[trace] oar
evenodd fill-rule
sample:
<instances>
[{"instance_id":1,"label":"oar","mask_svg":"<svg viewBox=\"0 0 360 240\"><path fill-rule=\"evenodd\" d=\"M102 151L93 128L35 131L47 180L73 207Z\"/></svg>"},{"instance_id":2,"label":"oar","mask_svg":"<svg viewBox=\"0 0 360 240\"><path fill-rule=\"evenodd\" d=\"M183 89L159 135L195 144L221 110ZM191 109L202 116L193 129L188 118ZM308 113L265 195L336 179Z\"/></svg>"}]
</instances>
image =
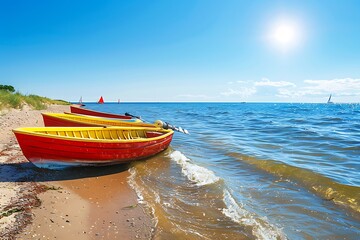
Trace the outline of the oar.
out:
<instances>
[{"instance_id":1,"label":"oar","mask_svg":"<svg viewBox=\"0 0 360 240\"><path fill-rule=\"evenodd\" d=\"M142 116L136 116L126 112L125 115L126 116L128 116L142 120L144 120L140 117Z\"/></svg>"},{"instance_id":2,"label":"oar","mask_svg":"<svg viewBox=\"0 0 360 240\"><path fill-rule=\"evenodd\" d=\"M172 130L180 132L185 134L189 134L188 130L184 129L181 127L174 126L166 122L164 122L160 120L156 120L154 124L159 127L165 129L172 129ZM145 122L147 122L139 116L136 116L129 113L125 113L125 116L128 116L139 119Z\"/></svg>"}]
</instances>

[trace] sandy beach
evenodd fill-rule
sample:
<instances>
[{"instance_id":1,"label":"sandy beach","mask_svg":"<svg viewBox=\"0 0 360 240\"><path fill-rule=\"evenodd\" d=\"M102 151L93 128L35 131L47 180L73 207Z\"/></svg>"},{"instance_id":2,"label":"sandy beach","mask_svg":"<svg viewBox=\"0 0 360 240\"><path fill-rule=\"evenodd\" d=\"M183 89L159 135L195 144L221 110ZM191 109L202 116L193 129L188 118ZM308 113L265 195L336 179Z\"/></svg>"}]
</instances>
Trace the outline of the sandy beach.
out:
<instances>
[{"instance_id":1,"label":"sandy beach","mask_svg":"<svg viewBox=\"0 0 360 240\"><path fill-rule=\"evenodd\" d=\"M94 168L75 168L63 170L57 170L39 169L29 163L23 155L14 135L11 130L18 127L43 126L41 112L60 112L69 111L69 106L52 105L45 110L32 110L25 106L22 110L13 109L1 112L0 118L0 239L119 239L150 239L154 231L154 224L152 219L138 203L136 194L129 186L127 181L129 176L128 165Z\"/></svg>"}]
</instances>

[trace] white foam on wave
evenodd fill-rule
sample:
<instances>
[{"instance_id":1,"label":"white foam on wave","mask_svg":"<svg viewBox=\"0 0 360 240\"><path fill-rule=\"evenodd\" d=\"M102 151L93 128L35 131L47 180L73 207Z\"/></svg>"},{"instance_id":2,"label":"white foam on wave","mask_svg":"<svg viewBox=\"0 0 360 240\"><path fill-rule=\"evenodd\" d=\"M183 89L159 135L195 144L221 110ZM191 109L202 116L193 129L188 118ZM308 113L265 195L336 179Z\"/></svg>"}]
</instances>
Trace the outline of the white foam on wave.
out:
<instances>
[{"instance_id":1,"label":"white foam on wave","mask_svg":"<svg viewBox=\"0 0 360 240\"><path fill-rule=\"evenodd\" d=\"M128 176L128 181L127 181L130 186L135 192L137 196L138 199L137 200L139 204L142 204L149 209L153 217L155 228L158 224L158 219L155 214L155 209L152 207L151 207L149 203L144 200L144 197L142 193L144 190L144 188L140 187L136 182L135 177L136 179L136 171L134 167L133 167L128 170L130 174L129 178Z\"/></svg>"},{"instance_id":2,"label":"white foam on wave","mask_svg":"<svg viewBox=\"0 0 360 240\"><path fill-rule=\"evenodd\" d=\"M144 198L142 194L142 190L138 184L137 184L135 180L136 175L136 171L133 167L128 170L130 174L130 176L128 178L128 183L130 186L135 192L138 198L139 199L137 199L139 203L144 203Z\"/></svg>"},{"instance_id":3,"label":"white foam on wave","mask_svg":"<svg viewBox=\"0 0 360 240\"><path fill-rule=\"evenodd\" d=\"M196 236L203 240L212 240L212 238L207 237L201 234L195 230L193 230L190 228L188 228L184 229L181 225L174 223L174 224L176 227L176 229L180 230L188 234L191 234ZM188 238L191 239L191 237Z\"/></svg>"},{"instance_id":4,"label":"white foam on wave","mask_svg":"<svg viewBox=\"0 0 360 240\"><path fill-rule=\"evenodd\" d=\"M259 239L264 239L268 240L277 239L287 239L283 232L279 229L267 222L267 218L260 218L246 210L242 204L239 205L232 196L228 190L224 190L224 196L223 200L227 208L222 209L222 213L233 220L233 221L238 223L244 225L252 227L252 234Z\"/></svg>"},{"instance_id":5,"label":"white foam on wave","mask_svg":"<svg viewBox=\"0 0 360 240\"><path fill-rule=\"evenodd\" d=\"M197 165L192 163L191 162L186 156L179 151L175 151L170 154L171 159L178 163L182 168L182 173L191 181L196 183L196 185L201 186L215 183L215 182L219 181L220 178L215 175L212 171L206 168Z\"/></svg>"}]
</instances>

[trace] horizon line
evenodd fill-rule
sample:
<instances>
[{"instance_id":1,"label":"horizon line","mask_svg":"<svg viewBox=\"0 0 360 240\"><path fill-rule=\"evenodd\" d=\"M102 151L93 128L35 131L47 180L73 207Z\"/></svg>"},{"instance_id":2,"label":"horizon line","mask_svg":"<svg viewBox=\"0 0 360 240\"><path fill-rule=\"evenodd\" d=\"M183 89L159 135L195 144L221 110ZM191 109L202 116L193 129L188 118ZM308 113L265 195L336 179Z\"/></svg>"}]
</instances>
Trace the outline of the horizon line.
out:
<instances>
[{"instance_id":1,"label":"horizon line","mask_svg":"<svg viewBox=\"0 0 360 240\"><path fill-rule=\"evenodd\" d=\"M290 104L329 104L326 102L264 102L248 101L250 102L242 101L232 101L234 102L228 101L179 101L125 101L121 102L113 101L108 101L103 103L104 104L110 103L113 104L135 103L242 103L240 104L249 103L260 103L281 104L279 103ZM335 102L332 104L360 104L360 102ZM98 101L85 101L81 103L83 104L87 103L89 104L98 103ZM79 101L68 101L72 104L80 104Z\"/></svg>"}]
</instances>

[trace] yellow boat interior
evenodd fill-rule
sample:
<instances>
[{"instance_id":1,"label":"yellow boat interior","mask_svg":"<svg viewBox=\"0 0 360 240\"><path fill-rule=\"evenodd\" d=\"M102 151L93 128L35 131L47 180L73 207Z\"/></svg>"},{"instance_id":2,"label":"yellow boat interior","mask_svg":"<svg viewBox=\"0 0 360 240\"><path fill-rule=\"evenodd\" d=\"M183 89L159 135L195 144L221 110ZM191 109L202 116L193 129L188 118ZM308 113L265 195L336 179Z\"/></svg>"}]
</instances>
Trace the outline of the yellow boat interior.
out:
<instances>
[{"instance_id":1,"label":"yellow boat interior","mask_svg":"<svg viewBox=\"0 0 360 240\"><path fill-rule=\"evenodd\" d=\"M123 141L135 140L142 141L147 141L151 138L155 139L159 138L159 139L167 136L173 134L173 130L168 130L157 128L129 127L29 127L27 128L19 128L12 130L16 133L20 133L29 135L44 136L52 138L65 138L74 140L87 141Z\"/></svg>"}]
</instances>

